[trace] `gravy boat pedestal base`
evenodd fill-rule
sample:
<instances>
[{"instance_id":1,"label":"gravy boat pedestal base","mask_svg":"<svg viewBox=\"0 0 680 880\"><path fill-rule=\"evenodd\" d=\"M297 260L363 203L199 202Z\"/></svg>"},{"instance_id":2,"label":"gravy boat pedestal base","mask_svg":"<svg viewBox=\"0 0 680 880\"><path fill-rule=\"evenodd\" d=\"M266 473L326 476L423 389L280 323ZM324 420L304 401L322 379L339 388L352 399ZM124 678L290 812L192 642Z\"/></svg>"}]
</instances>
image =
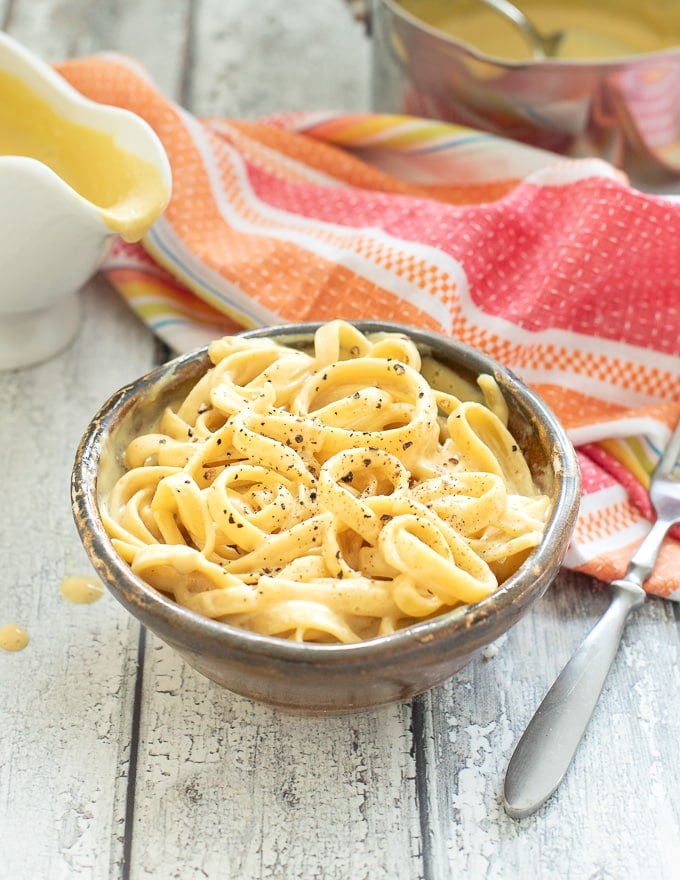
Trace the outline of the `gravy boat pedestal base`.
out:
<instances>
[{"instance_id":1,"label":"gravy boat pedestal base","mask_svg":"<svg viewBox=\"0 0 680 880\"><path fill-rule=\"evenodd\" d=\"M0 316L0 370L8 370L22 368L50 359L68 346L77 334L81 323L81 305L78 293L72 293L43 308L27 312L5 313Z\"/></svg>"}]
</instances>

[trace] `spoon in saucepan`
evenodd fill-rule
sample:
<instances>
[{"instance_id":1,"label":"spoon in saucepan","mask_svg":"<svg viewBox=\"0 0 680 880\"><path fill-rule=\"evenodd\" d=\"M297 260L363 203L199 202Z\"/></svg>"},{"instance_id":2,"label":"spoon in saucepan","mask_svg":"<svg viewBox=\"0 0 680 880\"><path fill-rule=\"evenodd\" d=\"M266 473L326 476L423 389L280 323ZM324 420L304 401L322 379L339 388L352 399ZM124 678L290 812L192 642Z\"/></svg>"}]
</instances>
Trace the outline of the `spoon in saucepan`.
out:
<instances>
[{"instance_id":1,"label":"spoon in saucepan","mask_svg":"<svg viewBox=\"0 0 680 880\"><path fill-rule=\"evenodd\" d=\"M524 12L508 0L480 0L487 6L495 10L513 23L522 33L531 46L535 58L554 57L557 53L565 35L563 30L548 34L542 34Z\"/></svg>"}]
</instances>

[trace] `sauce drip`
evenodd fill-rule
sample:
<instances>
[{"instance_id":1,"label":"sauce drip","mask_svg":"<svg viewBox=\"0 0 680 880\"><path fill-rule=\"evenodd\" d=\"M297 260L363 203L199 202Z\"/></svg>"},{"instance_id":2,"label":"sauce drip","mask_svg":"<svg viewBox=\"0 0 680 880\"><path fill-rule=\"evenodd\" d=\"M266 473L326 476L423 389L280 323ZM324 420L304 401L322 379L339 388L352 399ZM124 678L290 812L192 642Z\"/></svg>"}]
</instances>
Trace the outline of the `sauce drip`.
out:
<instances>
[{"instance_id":1,"label":"sauce drip","mask_svg":"<svg viewBox=\"0 0 680 880\"><path fill-rule=\"evenodd\" d=\"M98 600L103 595L104 589L102 584L97 579L90 576L72 575L63 578L60 584L60 594L66 600L75 604L89 604Z\"/></svg>"},{"instance_id":2,"label":"sauce drip","mask_svg":"<svg viewBox=\"0 0 680 880\"><path fill-rule=\"evenodd\" d=\"M13 624L8 624L0 628L0 649L11 652L16 652L24 649L27 645L29 641L28 633L20 626Z\"/></svg>"},{"instance_id":3,"label":"sauce drip","mask_svg":"<svg viewBox=\"0 0 680 880\"><path fill-rule=\"evenodd\" d=\"M97 208L108 226L128 241L138 241L148 228L148 218L155 215L164 204L168 193L160 172L153 164L116 145L113 135L72 121L56 112L49 103L34 92L18 78L5 71L0 71L0 155L27 157L46 165L77 193Z\"/></svg>"}]
</instances>

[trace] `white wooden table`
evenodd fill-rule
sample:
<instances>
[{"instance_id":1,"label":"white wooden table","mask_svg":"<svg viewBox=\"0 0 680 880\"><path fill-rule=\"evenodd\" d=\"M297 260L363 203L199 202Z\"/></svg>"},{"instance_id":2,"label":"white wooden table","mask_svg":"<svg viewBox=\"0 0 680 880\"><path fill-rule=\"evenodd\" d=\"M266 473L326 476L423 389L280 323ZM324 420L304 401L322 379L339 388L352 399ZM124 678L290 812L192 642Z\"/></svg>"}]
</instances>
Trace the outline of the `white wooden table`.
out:
<instances>
[{"instance_id":1,"label":"white wooden table","mask_svg":"<svg viewBox=\"0 0 680 880\"><path fill-rule=\"evenodd\" d=\"M221 690L186 666L169 649L145 632L108 595L92 605L69 605L58 594L62 576L90 570L72 523L69 494L70 469L78 440L90 416L112 391L157 363L164 353L101 278L83 290L85 322L75 343L55 360L29 369L0 373L0 447L2 451L0 624L21 623L32 638L25 651L0 654L0 879L55 880L62 878L313 878L409 880L443 878L541 878L619 880L680 877L680 634L678 607L652 599L630 621L620 653L574 765L556 796L534 816L517 822L504 815L499 795L509 754L541 697L577 643L607 605L606 591L587 579L563 574L541 602L499 643L496 656L473 663L441 687L408 703L359 716L324 719L289 717ZM81 0L0 0L3 28L49 60L105 49L121 49L143 62L161 88L197 113L252 117L284 109L368 109L369 43L341 0L139 0L135 3Z\"/></svg>"}]
</instances>

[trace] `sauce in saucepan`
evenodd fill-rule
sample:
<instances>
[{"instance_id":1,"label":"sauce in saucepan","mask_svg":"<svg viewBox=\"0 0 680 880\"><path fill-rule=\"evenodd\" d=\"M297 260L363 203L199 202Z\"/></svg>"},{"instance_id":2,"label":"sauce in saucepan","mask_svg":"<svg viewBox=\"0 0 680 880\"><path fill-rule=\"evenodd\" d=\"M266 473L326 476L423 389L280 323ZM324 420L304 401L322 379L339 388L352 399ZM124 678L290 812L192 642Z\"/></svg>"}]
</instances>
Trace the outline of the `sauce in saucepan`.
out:
<instances>
[{"instance_id":1,"label":"sauce in saucepan","mask_svg":"<svg viewBox=\"0 0 680 880\"><path fill-rule=\"evenodd\" d=\"M655 4L623 3L618 0L572 0L568 3L556 0L518 0L517 4L529 17L540 32L546 34L563 30L565 34L555 57L566 60L606 59L647 53L675 46L680 40L680 13L674 12L674 21L653 12ZM491 56L516 61L531 58L531 49L520 30L499 13L478 2L459 0L400 0L399 5L414 16L443 32Z\"/></svg>"}]
</instances>

